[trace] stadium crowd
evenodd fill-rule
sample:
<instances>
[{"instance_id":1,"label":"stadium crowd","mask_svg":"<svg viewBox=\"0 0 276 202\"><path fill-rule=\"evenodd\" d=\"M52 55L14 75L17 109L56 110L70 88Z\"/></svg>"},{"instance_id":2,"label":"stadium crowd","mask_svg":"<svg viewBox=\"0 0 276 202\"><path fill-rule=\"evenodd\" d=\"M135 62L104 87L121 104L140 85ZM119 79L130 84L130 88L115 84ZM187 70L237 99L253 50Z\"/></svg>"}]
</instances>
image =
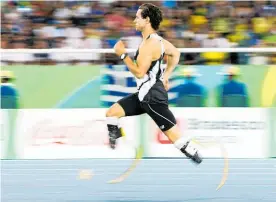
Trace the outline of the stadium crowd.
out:
<instances>
[{"instance_id":1,"label":"stadium crowd","mask_svg":"<svg viewBox=\"0 0 276 202\"><path fill-rule=\"evenodd\" d=\"M134 17L137 10L142 1L117 1L106 0L102 1L5 1L1 3L1 49L16 49L20 48L39 49L45 49L58 48L67 49L112 48L119 38L124 38L127 43L129 48L137 48L141 40L140 34L136 32L133 26ZM179 48L202 48L259 47L275 47L276 41L276 1L225 1L205 0L203 1L154 1L154 3L162 7L164 18L160 28L160 35L165 37ZM218 55L188 54L182 54L184 63L191 64L200 63L203 58L210 57L210 62L216 62L227 59L235 60L236 55L229 56L229 54ZM82 59L91 58L88 60L99 61L104 55L95 53L92 57L84 55ZM243 56L238 59L238 62L248 61ZM105 56L105 59L110 58L114 62L112 57Z\"/></svg>"}]
</instances>

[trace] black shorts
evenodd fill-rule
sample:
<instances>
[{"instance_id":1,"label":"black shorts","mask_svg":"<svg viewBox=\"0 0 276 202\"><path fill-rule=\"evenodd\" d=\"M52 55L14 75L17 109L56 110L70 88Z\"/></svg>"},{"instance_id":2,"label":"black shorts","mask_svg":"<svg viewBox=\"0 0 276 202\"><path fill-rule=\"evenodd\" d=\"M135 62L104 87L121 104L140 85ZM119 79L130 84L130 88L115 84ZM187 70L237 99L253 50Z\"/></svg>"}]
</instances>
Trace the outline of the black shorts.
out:
<instances>
[{"instance_id":1,"label":"black shorts","mask_svg":"<svg viewBox=\"0 0 276 202\"><path fill-rule=\"evenodd\" d=\"M118 101L118 104L124 109L125 115L126 116L131 116L140 115L146 113L151 117L162 131L166 131L173 127L175 124L176 126L176 120L174 116L170 110L169 109L167 104L160 103L156 104L150 104L145 102L141 102L138 97L138 93L134 93L125 97Z\"/></svg>"}]
</instances>

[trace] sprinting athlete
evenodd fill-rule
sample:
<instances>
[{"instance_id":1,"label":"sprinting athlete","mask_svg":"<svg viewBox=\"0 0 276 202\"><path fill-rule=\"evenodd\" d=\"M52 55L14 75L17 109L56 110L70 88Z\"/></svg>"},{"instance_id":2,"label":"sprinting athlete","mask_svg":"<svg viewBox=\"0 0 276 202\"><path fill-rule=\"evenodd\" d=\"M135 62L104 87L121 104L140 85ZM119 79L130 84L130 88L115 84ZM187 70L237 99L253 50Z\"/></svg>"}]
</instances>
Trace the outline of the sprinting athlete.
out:
<instances>
[{"instance_id":1,"label":"sprinting athlete","mask_svg":"<svg viewBox=\"0 0 276 202\"><path fill-rule=\"evenodd\" d=\"M168 107L168 95L167 91L169 88L169 78L175 67L179 63L180 52L168 41L162 38L156 33L162 20L162 11L156 6L149 3L145 3L139 7L134 22L136 26L136 29L142 33L143 40L138 49L135 56L134 61L130 58L126 52L124 44L121 40L116 43L114 47L115 52L124 62L130 71L136 78L138 92L127 96L123 98L109 108L106 114L107 120L107 125L109 133L109 142L112 149L116 148L116 140L122 136L122 131L119 125L119 118L129 116L140 115L146 113L152 118L162 131L176 147L178 149L188 157L198 164L202 162L202 158L200 156L198 151L187 137L181 137L181 133L179 128L176 124L176 119ZM161 63L166 54L168 58L166 68L162 68Z\"/></svg>"}]
</instances>

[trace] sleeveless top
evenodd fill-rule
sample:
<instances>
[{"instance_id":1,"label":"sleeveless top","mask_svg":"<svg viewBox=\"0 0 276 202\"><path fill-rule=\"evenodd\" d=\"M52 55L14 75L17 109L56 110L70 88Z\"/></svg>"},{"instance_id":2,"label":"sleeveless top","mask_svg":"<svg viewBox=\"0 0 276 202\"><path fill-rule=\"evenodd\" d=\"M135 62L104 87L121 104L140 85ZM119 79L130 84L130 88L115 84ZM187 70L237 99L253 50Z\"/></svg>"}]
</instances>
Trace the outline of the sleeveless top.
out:
<instances>
[{"instance_id":1,"label":"sleeveless top","mask_svg":"<svg viewBox=\"0 0 276 202\"><path fill-rule=\"evenodd\" d=\"M165 89L162 81L164 72L165 71L165 67L161 65L164 55L164 45L160 36L155 33L154 33L150 35L149 36L146 40L150 38L156 38L160 41L161 49L160 58L154 61L152 61L150 67L146 73L143 78L135 78L136 80L138 91L138 97L141 102L152 103L152 104L157 103L169 104L168 103L168 95L166 90ZM139 49L138 49L134 58L136 62L139 53Z\"/></svg>"}]
</instances>

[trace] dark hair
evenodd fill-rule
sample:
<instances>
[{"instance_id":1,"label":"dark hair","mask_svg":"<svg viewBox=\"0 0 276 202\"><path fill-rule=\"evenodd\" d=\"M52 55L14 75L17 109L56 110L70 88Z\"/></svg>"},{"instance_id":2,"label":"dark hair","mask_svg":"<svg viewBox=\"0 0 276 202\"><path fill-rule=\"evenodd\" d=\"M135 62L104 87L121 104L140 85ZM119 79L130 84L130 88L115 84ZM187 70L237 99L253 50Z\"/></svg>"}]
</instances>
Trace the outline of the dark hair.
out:
<instances>
[{"instance_id":1,"label":"dark hair","mask_svg":"<svg viewBox=\"0 0 276 202\"><path fill-rule=\"evenodd\" d=\"M141 15L143 19L149 17L151 25L154 30L158 30L159 28L159 26L163 19L162 12L158 7L153 4L149 3L144 3L146 4L143 4L138 8L142 10Z\"/></svg>"}]
</instances>

